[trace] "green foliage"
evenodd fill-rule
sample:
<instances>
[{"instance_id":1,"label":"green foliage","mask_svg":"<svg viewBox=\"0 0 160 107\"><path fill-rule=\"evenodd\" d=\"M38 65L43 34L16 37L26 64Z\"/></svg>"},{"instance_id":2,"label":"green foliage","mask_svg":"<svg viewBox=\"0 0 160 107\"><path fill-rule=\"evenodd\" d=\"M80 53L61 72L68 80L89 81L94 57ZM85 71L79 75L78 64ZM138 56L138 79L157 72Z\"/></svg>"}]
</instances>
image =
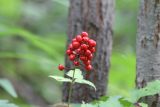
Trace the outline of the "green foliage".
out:
<instances>
[{"instance_id":1,"label":"green foliage","mask_svg":"<svg viewBox=\"0 0 160 107\"><path fill-rule=\"evenodd\" d=\"M139 1L137 0L132 1L134 0L116 0L116 9L118 10L122 10L122 9L127 11L132 10L133 11L138 10L138 7Z\"/></svg>"},{"instance_id":2,"label":"green foliage","mask_svg":"<svg viewBox=\"0 0 160 107\"><path fill-rule=\"evenodd\" d=\"M90 86L92 86L96 91L96 86L91 82L87 80L83 79L75 79L76 84L77 83L86 84Z\"/></svg>"},{"instance_id":3,"label":"green foliage","mask_svg":"<svg viewBox=\"0 0 160 107\"><path fill-rule=\"evenodd\" d=\"M132 91L131 96L131 98L129 100L134 103L136 102L142 97L153 95L158 94L156 93L160 93L160 81L158 80L148 83L146 87L140 89L136 89Z\"/></svg>"},{"instance_id":4,"label":"green foliage","mask_svg":"<svg viewBox=\"0 0 160 107\"><path fill-rule=\"evenodd\" d=\"M76 69L74 70L70 70L69 73L68 71L66 75L72 78L74 74L74 77L76 79L83 79L82 71L80 69ZM74 72L75 72L76 73L74 73Z\"/></svg>"},{"instance_id":5,"label":"green foliage","mask_svg":"<svg viewBox=\"0 0 160 107\"><path fill-rule=\"evenodd\" d=\"M160 93L160 80L158 80L148 83L146 87L140 89L136 89L133 91L132 92L129 98L125 98L120 96L112 96L108 98L109 97L106 97L100 98L100 100L93 104L84 103L80 106L83 107L134 107L135 104L140 105L142 107L148 107L148 105L144 103L138 103L138 100L143 97L145 96L154 95L158 93Z\"/></svg>"},{"instance_id":6,"label":"green foliage","mask_svg":"<svg viewBox=\"0 0 160 107\"><path fill-rule=\"evenodd\" d=\"M61 48L63 47L59 42L58 44L56 40L55 43L52 39L52 42L45 39L41 37L31 33L23 29L15 27L13 28L14 27L3 26L5 25L0 25L3 29L0 33L0 37L4 37L9 36L13 37L18 35L19 36L31 43L32 45L43 51L49 55L51 57L56 60L58 58L54 56L59 56L58 52L57 51L52 49L53 47L54 49L56 45L56 50L57 48Z\"/></svg>"},{"instance_id":7,"label":"green foliage","mask_svg":"<svg viewBox=\"0 0 160 107\"><path fill-rule=\"evenodd\" d=\"M138 104L142 107L148 107L148 105L144 103L140 103Z\"/></svg>"},{"instance_id":8,"label":"green foliage","mask_svg":"<svg viewBox=\"0 0 160 107\"><path fill-rule=\"evenodd\" d=\"M96 91L96 89L95 85L91 82L87 80L84 79L82 73L83 72L79 69L75 69L75 71L73 70L68 71L66 75L72 78L73 78L73 73L74 75L74 83L86 84L90 86L92 86ZM62 77L58 76L49 76L49 77L53 78L58 81L68 82L72 82L72 79Z\"/></svg>"},{"instance_id":9,"label":"green foliage","mask_svg":"<svg viewBox=\"0 0 160 107\"><path fill-rule=\"evenodd\" d=\"M90 104L82 102L84 103L80 105L82 106L80 107L97 107L97 105Z\"/></svg>"},{"instance_id":10,"label":"green foliage","mask_svg":"<svg viewBox=\"0 0 160 107\"><path fill-rule=\"evenodd\" d=\"M5 79L0 79L0 87L4 88L10 95L16 98L17 96L16 92L13 87L9 80ZM16 105L11 103L10 104L8 100L4 100L0 99L0 107L19 107Z\"/></svg>"},{"instance_id":11,"label":"green foliage","mask_svg":"<svg viewBox=\"0 0 160 107\"><path fill-rule=\"evenodd\" d=\"M136 66L136 59L135 54L131 53L116 53L114 52L111 57L111 66L109 76L108 93L108 94L112 96L117 95L121 95L127 97L128 97L130 93L128 92L131 90L135 87L135 77L136 73L135 75L136 68L135 70ZM127 78L127 79L125 78L126 76Z\"/></svg>"},{"instance_id":12,"label":"green foliage","mask_svg":"<svg viewBox=\"0 0 160 107\"><path fill-rule=\"evenodd\" d=\"M58 81L63 82L72 82L72 80L70 79L59 76L48 76Z\"/></svg>"},{"instance_id":13,"label":"green foliage","mask_svg":"<svg viewBox=\"0 0 160 107\"><path fill-rule=\"evenodd\" d=\"M132 103L126 99L122 97L122 98L119 99L120 103L124 106L122 107L132 107L133 105L133 103Z\"/></svg>"},{"instance_id":14,"label":"green foliage","mask_svg":"<svg viewBox=\"0 0 160 107\"><path fill-rule=\"evenodd\" d=\"M118 96L113 96L115 97L111 97L106 101L99 104L100 107L106 107L104 106L109 107L122 107L121 102L120 104L119 99L122 97Z\"/></svg>"},{"instance_id":15,"label":"green foliage","mask_svg":"<svg viewBox=\"0 0 160 107\"><path fill-rule=\"evenodd\" d=\"M101 99L98 103L94 104L89 104L85 103L87 104L83 103L81 107L125 107L125 102L124 104L123 102L124 106L121 104L120 99L123 97L119 96L111 96L113 97L109 97L106 101L101 101ZM128 107L130 107L129 105Z\"/></svg>"},{"instance_id":16,"label":"green foliage","mask_svg":"<svg viewBox=\"0 0 160 107\"><path fill-rule=\"evenodd\" d=\"M13 17L14 18L19 15L20 12L21 0L0 0L0 13L1 17L0 22L2 19L9 18L9 16L11 20L11 17L13 21Z\"/></svg>"},{"instance_id":17,"label":"green foliage","mask_svg":"<svg viewBox=\"0 0 160 107\"><path fill-rule=\"evenodd\" d=\"M8 100L0 100L0 107L19 107L16 105L11 103L10 104Z\"/></svg>"},{"instance_id":18,"label":"green foliage","mask_svg":"<svg viewBox=\"0 0 160 107\"><path fill-rule=\"evenodd\" d=\"M115 0L116 3L115 8L115 15L114 32L114 42L115 44L113 49L116 50L120 51L121 52L135 51L136 39L136 35L135 37L137 30L136 32L137 28L137 18L138 10L139 0Z\"/></svg>"},{"instance_id":19,"label":"green foliage","mask_svg":"<svg viewBox=\"0 0 160 107\"><path fill-rule=\"evenodd\" d=\"M8 93L14 97L17 97L16 91L14 89L12 85L9 80L5 79L0 79L0 86L5 89ZM0 107L1 107L1 106L0 105Z\"/></svg>"}]
</instances>

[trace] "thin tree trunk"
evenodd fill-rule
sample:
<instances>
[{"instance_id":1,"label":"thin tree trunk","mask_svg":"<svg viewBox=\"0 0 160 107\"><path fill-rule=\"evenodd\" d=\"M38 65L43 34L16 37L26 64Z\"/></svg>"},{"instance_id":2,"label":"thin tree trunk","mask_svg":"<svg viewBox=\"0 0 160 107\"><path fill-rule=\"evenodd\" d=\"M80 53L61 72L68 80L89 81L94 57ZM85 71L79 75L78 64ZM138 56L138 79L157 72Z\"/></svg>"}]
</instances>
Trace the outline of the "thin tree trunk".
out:
<instances>
[{"instance_id":1,"label":"thin tree trunk","mask_svg":"<svg viewBox=\"0 0 160 107\"><path fill-rule=\"evenodd\" d=\"M106 94L107 88L108 79L109 65L110 65L109 61L111 53L112 45L112 30L113 22L114 4L114 0L70 0L70 6L68 28L68 39L67 46L76 35L81 33L83 31L87 31L92 39L93 39L97 42L96 53L92 62L93 68L94 66L95 72L94 70L90 72L90 76L88 80L93 82L96 86L97 87L97 91L95 93L94 89L86 85L75 84L73 88L73 90L71 102L78 103L82 103L82 101L89 102L98 98ZM64 83L63 90L63 101L68 101L68 97L69 83ZM73 66L70 62L66 56L66 66L69 67ZM82 69L81 67L82 71L84 71L83 67Z\"/></svg>"},{"instance_id":2,"label":"thin tree trunk","mask_svg":"<svg viewBox=\"0 0 160 107\"><path fill-rule=\"evenodd\" d=\"M138 88L141 88L145 86L146 84L147 83L154 80L160 79L160 40L159 42L160 36L160 0L140 0L140 10L138 19L138 28L137 47L137 73L136 84ZM160 107L160 96L158 95L154 95L156 96L151 96L143 98L142 100L150 105L148 106L150 107Z\"/></svg>"}]
</instances>

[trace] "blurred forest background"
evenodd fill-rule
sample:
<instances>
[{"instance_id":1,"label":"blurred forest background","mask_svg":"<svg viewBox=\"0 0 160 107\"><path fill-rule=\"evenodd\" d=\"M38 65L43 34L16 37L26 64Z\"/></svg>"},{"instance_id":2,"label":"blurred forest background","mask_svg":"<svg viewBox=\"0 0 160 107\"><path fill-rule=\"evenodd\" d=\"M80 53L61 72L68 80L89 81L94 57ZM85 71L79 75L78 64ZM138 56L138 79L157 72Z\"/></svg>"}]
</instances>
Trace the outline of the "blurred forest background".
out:
<instances>
[{"instance_id":1,"label":"blurred forest background","mask_svg":"<svg viewBox=\"0 0 160 107\"><path fill-rule=\"evenodd\" d=\"M12 82L16 89L18 94L18 98L13 98L0 87L0 99L8 99L12 102L22 107L29 107L30 103L34 104L37 97L37 102L42 101L41 103L52 104L59 102L61 102L61 84L47 77L51 74L60 75L64 73L57 70L57 66L59 63L63 64L66 44L67 21L69 4L68 0L0 0L0 78L7 78ZM108 95L119 95L128 96L130 90L134 88L135 84L135 48L136 36L137 22L138 4L138 0L116 0L115 12L114 35L113 48L111 60L111 66L109 78L109 87ZM31 94L32 96L28 96Z\"/></svg>"}]
</instances>

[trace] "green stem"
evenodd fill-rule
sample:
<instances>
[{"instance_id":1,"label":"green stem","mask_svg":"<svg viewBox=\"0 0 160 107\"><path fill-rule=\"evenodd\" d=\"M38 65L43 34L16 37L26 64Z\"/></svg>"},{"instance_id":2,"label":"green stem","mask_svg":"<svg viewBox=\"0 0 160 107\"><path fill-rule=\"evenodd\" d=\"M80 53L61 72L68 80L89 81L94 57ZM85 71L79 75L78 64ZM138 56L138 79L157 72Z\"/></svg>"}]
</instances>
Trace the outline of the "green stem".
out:
<instances>
[{"instance_id":1,"label":"green stem","mask_svg":"<svg viewBox=\"0 0 160 107\"><path fill-rule=\"evenodd\" d=\"M75 70L75 68L73 72L72 80L69 90L69 96L68 103L68 107L69 107L71 99L72 90L75 78L74 80Z\"/></svg>"}]
</instances>

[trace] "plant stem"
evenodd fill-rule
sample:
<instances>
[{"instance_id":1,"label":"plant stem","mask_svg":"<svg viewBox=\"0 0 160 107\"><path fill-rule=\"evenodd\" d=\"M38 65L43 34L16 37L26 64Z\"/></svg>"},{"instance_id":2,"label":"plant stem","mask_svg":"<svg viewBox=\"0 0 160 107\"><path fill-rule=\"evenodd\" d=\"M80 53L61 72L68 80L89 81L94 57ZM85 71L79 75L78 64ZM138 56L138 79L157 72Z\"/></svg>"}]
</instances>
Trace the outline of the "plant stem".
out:
<instances>
[{"instance_id":1,"label":"plant stem","mask_svg":"<svg viewBox=\"0 0 160 107\"><path fill-rule=\"evenodd\" d=\"M73 71L72 81L69 89L69 96L68 103L68 107L69 107L71 99L72 90L74 82L75 78L74 80L75 68Z\"/></svg>"}]
</instances>

